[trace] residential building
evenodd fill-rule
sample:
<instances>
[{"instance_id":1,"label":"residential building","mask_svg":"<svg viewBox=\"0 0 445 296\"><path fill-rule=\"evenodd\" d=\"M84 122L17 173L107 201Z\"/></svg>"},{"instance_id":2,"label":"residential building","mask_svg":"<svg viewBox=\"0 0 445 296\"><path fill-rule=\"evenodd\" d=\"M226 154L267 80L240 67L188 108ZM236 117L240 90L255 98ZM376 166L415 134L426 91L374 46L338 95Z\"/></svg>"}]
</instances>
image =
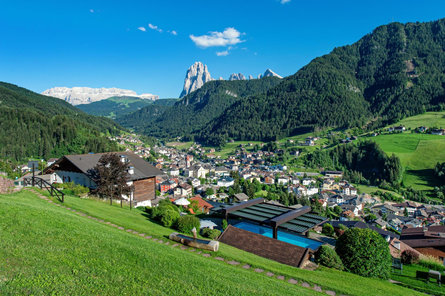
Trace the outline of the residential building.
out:
<instances>
[{"instance_id":1,"label":"residential building","mask_svg":"<svg viewBox=\"0 0 445 296\"><path fill-rule=\"evenodd\" d=\"M121 161L128 163L130 168L128 171L128 184L134 186L134 191L131 196L121 196L125 199L131 199L135 206L151 206L151 201L156 199L156 176L163 175L163 172L154 167L137 155L131 152L116 152L115 154L119 155ZM96 154L65 155L50 166L44 170L44 174L51 174L55 173L63 182L72 182L93 189L97 188L97 184L93 181L92 176L95 167L104 153Z\"/></svg>"}]
</instances>

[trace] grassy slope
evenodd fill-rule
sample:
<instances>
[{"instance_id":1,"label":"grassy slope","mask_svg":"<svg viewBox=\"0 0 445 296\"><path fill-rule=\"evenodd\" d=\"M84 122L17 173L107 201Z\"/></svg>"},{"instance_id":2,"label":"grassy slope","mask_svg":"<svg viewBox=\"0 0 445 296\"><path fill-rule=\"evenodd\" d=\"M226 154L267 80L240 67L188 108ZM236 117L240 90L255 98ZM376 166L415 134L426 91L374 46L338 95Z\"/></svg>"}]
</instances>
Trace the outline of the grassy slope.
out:
<instances>
[{"instance_id":1,"label":"grassy slope","mask_svg":"<svg viewBox=\"0 0 445 296\"><path fill-rule=\"evenodd\" d=\"M219 251L216 255L236 260L242 263L250 264L251 266L265 269L275 273L284 275L289 278L293 278L303 280L313 284L317 284L327 289L331 289L349 295L416 295L416 292L406 289L402 289L387 282L375 279L370 279L364 278L348 273L322 268L316 271L312 271L297 269L293 267L281 264L232 247L227 245L222 244ZM68 196L66 199L66 205L102 219L110 221L121 226L161 238L170 234L172 230L161 226L148 220L142 211L138 210L130 210L125 207L122 209L118 206L109 206L107 203L89 199L82 199Z\"/></svg>"},{"instance_id":2,"label":"grassy slope","mask_svg":"<svg viewBox=\"0 0 445 296\"><path fill-rule=\"evenodd\" d=\"M317 295L318 293L249 271L213 260L138 237L74 214L62 208L58 208L39 199L34 194L22 192L17 194L0 196L0 240L2 244L0 251L0 295L7 295L135 295L255 295L278 295L298 293L298 295Z\"/></svg>"},{"instance_id":3,"label":"grassy slope","mask_svg":"<svg viewBox=\"0 0 445 296\"><path fill-rule=\"evenodd\" d=\"M403 284L408 285L431 295L445 295L445 287L439 287L436 281L432 279L428 282L421 280L416 279L416 270L425 271L429 271L429 269L425 267L418 265L404 265L402 274L395 272L391 274L391 278L396 281L402 282Z\"/></svg>"},{"instance_id":4,"label":"grassy slope","mask_svg":"<svg viewBox=\"0 0 445 296\"><path fill-rule=\"evenodd\" d=\"M406 133L381 135L373 138L387 154L396 154L401 160L402 164L405 169L403 180L405 186L411 186L416 189L425 190L431 190L433 186L439 185L433 175L433 170L436 163L445 161L445 138L441 136L425 134L410 133Z\"/></svg>"},{"instance_id":5,"label":"grassy slope","mask_svg":"<svg viewBox=\"0 0 445 296\"><path fill-rule=\"evenodd\" d=\"M430 127L445 128L445 111L441 111L443 112L427 112L423 114L418 115L406 118L398 122L396 125L403 125L407 128L409 128L413 129L422 126Z\"/></svg>"}]
</instances>

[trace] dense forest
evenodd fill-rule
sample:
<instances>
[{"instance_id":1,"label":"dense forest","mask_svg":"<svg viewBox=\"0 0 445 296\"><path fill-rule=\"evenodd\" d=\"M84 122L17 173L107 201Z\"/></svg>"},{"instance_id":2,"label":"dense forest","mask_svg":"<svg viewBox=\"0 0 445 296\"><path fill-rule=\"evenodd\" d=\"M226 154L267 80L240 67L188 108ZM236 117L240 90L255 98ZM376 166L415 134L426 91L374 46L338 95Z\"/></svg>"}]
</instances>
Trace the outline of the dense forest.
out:
<instances>
[{"instance_id":1,"label":"dense forest","mask_svg":"<svg viewBox=\"0 0 445 296\"><path fill-rule=\"evenodd\" d=\"M116 121L123 126L133 129L139 132L144 130L144 127L150 122L161 116L165 111L176 103L179 99L160 99L145 107L135 112L123 115L116 118ZM150 132L145 135L151 136Z\"/></svg>"},{"instance_id":2,"label":"dense forest","mask_svg":"<svg viewBox=\"0 0 445 296\"><path fill-rule=\"evenodd\" d=\"M284 79L280 84L264 93L236 101L216 119L203 128L199 134L199 140L215 145L220 145L230 138L238 140L270 140L299 133L315 127L333 127L344 128L355 127L374 128L395 122L405 117L421 113L427 110L445 110L445 18L434 22L401 24L397 23L381 26L352 45L336 48L329 54L315 59L295 74Z\"/></svg>"},{"instance_id":3,"label":"dense forest","mask_svg":"<svg viewBox=\"0 0 445 296\"><path fill-rule=\"evenodd\" d=\"M137 111L146 106L153 104L152 100L143 99L136 97L112 97L107 99L95 102L89 104L85 104L77 105L76 107L85 112L92 115L99 116L109 117L114 119L121 116Z\"/></svg>"},{"instance_id":4,"label":"dense forest","mask_svg":"<svg viewBox=\"0 0 445 296\"><path fill-rule=\"evenodd\" d=\"M262 93L275 86L280 82L280 79L275 77L267 77L262 79L231 81L219 80L207 82L203 87L187 95L170 108L161 109L150 106L144 108L117 121L125 127L133 128L138 132L161 138L167 138L180 136L188 138L191 133L196 133L214 119L222 114L222 112L235 102L241 100L247 96Z\"/></svg>"},{"instance_id":5,"label":"dense forest","mask_svg":"<svg viewBox=\"0 0 445 296\"><path fill-rule=\"evenodd\" d=\"M379 146L375 142L369 141L365 141L357 143L342 144L331 149L321 150L317 150L305 156L305 164L309 167L344 171L345 178L355 183L360 183L370 185L382 185L383 182L396 185L400 180L403 170L400 160L396 155L387 156Z\"/></svg>"},{"instance_id":6,"label":"dense forest","mask_svg":"<svg viewBox=\"0 0 445 296\"><path fill-rule=\"evenodd\" d=\"M60 99L44 96L8 83L0 82L0 155L4 158L15 160L24 160L30 157L46 158L53 157L59 157L64 154L75 153L102 152L116 150L118 146L106 138L107 134L114 135L120 131L120 127L109 119L91 116L83 112Z\"/></svg>"}]
</instances>

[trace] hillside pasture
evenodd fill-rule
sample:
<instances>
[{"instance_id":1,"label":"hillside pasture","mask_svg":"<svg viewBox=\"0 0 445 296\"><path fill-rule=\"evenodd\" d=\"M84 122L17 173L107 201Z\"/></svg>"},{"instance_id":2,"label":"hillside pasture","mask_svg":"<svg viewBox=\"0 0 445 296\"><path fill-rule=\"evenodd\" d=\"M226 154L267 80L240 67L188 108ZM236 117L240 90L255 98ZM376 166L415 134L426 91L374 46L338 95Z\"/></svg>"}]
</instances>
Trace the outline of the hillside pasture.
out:
<instances>
[{"instance_id":1,"label":"hillside pasture","mask_svg":"<svg viewBox=\"0 0 445 296\"><path fill-rule=\"evenodd\" d=\"M431 190L438 185L438 181L434 176L434 168L437 162L445 162L445 137L436 135L414 133L404 132L406 133L380 135L372 138L388 155L394 154L399 157L404 168L403 182L406 187L412 186L416 190Z\"/></svg>"}]
</instances>

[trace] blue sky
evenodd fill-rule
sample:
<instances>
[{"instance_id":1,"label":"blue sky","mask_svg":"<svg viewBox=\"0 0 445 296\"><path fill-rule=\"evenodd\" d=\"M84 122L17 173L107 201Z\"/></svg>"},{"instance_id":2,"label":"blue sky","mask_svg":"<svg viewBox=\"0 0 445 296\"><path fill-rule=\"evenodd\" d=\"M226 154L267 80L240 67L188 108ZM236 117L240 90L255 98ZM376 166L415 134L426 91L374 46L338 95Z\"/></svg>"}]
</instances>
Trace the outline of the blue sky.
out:
<instances>
[{"instance_id":1,"label":"blue sky","mask_svg":"<svg viewBox=\"0 0 445 296\"><path fill-rule=\"evenodd\" d=\"M152 1L23 1L3 1L0 13L0 80L16 84L38 92L56 86L116 87L134 90L139 93L154 93L162 98L179 96L187 68L197 60L208 65L212 77L227 79L230 74L239 72L256 76L269 67L282 76L291 75L315 57L328 53L335 47L353 43L378 26L395 21L403 22L430 21L445 17L445 1L338 1L262 0L214 1L210 0Z\"/></svg>"}]
</instances>

